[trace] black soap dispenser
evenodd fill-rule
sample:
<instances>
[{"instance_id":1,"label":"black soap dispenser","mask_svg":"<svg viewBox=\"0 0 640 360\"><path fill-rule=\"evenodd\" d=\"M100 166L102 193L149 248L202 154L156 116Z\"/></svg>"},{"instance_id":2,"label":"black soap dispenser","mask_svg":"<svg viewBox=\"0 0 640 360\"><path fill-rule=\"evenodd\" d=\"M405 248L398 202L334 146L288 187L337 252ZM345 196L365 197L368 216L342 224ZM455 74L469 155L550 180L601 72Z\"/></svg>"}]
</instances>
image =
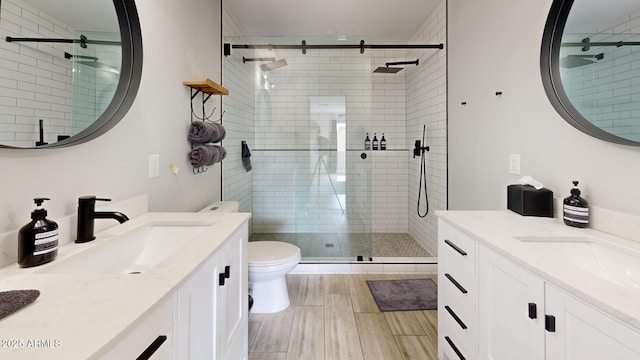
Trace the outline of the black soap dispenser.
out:
<instances>
[{"instance_id":1,"label":"black soap dispenser","mask_svg":"<svg viewBox=\"0 0 640 360\"><path fill-rule=\"evenodd\" d=\"M19 230L18 257L18 263L20 267L28 267L40 265L51 261L55 259L57 255L58 239L58 225L54 222L46 219L47 211L42 206L43 201L51 199L45 198L35 198L34 201L37 207L31 214L32 221Z\"/></svg>"},{"instance_id":2,"label":"black soap dispenser","mask_svg":"<svg viewBox=\"0 0 640 360\"><path fill-rule=\"evenodd\" d=\"M588 203L584 198L580 197L581 191L577 188L579 181L573 181L574 188L571 191L571 195L567 197L563 200L563 217L564 223L570 226L582 228L586 228L589 223L589 212Z\"/></svg>"}]
</instances>

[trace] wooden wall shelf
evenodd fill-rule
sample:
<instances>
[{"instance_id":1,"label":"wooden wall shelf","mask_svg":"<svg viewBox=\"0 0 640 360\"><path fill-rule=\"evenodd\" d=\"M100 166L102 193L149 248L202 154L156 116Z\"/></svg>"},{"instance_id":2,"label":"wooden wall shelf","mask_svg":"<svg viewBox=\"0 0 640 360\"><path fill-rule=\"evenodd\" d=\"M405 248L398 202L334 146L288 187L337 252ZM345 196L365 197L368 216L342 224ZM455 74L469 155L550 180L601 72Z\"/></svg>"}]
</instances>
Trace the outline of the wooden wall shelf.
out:
<instances>
[{"instance_id":1,"label":"wooden wall shelf","mask_svg":"<svg viewBox=\"0 0 640 360\"><path fill-rule=\"evenodd\" d=\"M205 79L204 81L187 81L183 82L184 85L194 89L196 89L202 92L207 93L221 95L229 95L229 90L213 81L209 79Z\"/></svg>"}]
</instances>

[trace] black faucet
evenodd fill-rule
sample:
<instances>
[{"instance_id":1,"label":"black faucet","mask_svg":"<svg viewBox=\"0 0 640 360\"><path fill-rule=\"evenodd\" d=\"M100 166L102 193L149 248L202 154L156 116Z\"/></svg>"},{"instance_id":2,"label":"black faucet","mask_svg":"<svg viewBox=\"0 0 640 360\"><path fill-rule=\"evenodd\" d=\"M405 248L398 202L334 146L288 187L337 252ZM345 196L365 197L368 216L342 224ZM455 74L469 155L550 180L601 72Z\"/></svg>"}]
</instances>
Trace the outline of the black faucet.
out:
<instances>
[{"instance_id":1,"label":"black faucet","mask_svg":"<svg viewBox=\"0 0 640 360\"><path fill-rule=\"evenodd\" d=\"M114 219L122 223L130 219L125 214L118 212L95 212L95 201L111 201L111 199L99 198L95 196L81 196L78 201L77 237L75 241L77 243L83 243L91 241L95 239L94 232L94 219Z\"/></svg>"}]
</instances>

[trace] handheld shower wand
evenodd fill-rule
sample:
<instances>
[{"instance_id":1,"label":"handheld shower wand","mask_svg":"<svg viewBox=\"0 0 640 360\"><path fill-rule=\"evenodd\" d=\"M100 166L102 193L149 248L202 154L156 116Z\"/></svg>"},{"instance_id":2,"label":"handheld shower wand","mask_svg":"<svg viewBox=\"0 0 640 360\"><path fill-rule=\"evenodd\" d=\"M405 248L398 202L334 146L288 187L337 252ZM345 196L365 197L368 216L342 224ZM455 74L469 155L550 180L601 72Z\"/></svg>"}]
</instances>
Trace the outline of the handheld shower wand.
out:
<instances>
[{"instance_id":1,"label":"handheld shower wand","mask_svg":"<svg viewBox=\"0 0 640 360\"><path fill-rule=\"evenodd\" d=\"M416 140L415 145L413 157L420 156L421 163L418 198L417 205L417 212L419 217L423 218L427 216L429 209L428 194L427 190L426 167L426 159L425 152L430 150L428 146L421 146L425 143L426 129L426 123L423 127L422 143L418 140ZM421 213L420 208L423 186L424 188L424 193L426 208L424 212L425 213Z\"/></svg>"}]
</instances>

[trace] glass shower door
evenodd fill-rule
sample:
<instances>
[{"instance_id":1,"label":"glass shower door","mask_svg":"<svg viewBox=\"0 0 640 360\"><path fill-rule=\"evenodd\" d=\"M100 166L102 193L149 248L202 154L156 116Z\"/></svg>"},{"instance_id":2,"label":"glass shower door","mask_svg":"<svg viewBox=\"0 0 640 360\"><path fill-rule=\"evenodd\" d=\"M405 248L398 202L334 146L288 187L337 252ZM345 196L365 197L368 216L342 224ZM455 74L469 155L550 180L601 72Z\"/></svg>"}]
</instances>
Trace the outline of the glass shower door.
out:
<instances>
[{"instance_id":1,"label":"glass shower door","mask_svg":"<svg viewBox=\"0 0 640 360\"><path fill-rule=\"evenodd\" d=\"M122 53L119 33L97 32L84 32L77 34L77 38L84 36L93 40L106 42L103 44L94 44L84 47L79 43L74 44L74 53L65 55L73 61L73 95L72 118L72 134L78 133L92 124L107 108L113 98L119 83Z\"/></svg>"},{"instance_id":2,"label":"glass shower door","mask_svg":"<svg viewBox=\"0 0 640 360\"><path fill-rule=\"evenodd\" d=\"M353 134L362 130L356 121L350 121L347 109L347 96L309 96L309 130L305 135L307 148L300 151L301 160L295 174L295 188L296 240L303 253L303 260L312 261L319 261L368 259L372 254L371 231L371 209L369 201L370 175L370 161L366 161L369 155L363 149L363 142L351 141L360 137Z\"/></svg>"}]
</instances>

